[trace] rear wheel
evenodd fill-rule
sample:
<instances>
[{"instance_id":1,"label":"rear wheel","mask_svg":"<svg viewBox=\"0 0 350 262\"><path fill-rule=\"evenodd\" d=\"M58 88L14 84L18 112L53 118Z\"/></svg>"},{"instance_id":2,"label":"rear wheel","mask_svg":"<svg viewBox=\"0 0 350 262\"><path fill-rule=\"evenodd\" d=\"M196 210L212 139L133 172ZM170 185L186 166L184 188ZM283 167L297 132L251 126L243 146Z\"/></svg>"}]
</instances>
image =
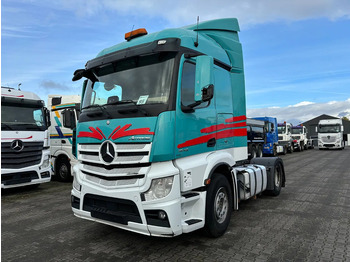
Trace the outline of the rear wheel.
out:
<instances>
[{"instance_id":1,"label":"rear wheel","mask_svg":"<svg viewBox=\"0 0 350 262\"><path fill-rule=\"evenodd\" d=\"M231 188L227 179L224 175L218 173L214 173L213 178L207 192L206 208L205 219L205 229L208 234L212 237L218 237L224 234L229 224L231 216L232 210L232 195Z\"/></svg>"},{"instance_id":2,"label":"rear wheel","mask_svg":"<svg viewBox=\"0 0 350 262\"><path fill-rule=\"evenodd\" d=\"M257 156L255 157L262 157L263 155L263 154L262 150L263 152L262 145L259 145L258 148L257 152Z\"/></svg>"},{"instance_id":3,"label":"rear wheel","mask_svg":"<svg viewBox=\"0 0 350 262\"><path fill-rule=\"evenodd\" d=\"M284 146L283 149L283 155L286 155L288 151L288 150L287 146Z\"/></svg>"},{"instance_id":4,"label":"rear wheel","mask_svg":"<svg viewBox=\"0 0 350 262\"><path fill-rule=\"evenodd\" d=\"M251 154L250 158L252 159L257 157L257 151L255 146L254 144L251 148Z\"/></svg>"},{"instance_id":5,"label":"rear wheel","mask_svg":"<svg viewBox=\"0 0 350 262\"><path fill-rule=\"evenodd\" d=\"M281 164L278 162L277 162L275 167L274 174L274 188L273 190L269 190L268 192L270 195L277 196L280 194L282 186L283 180L283 172Z\"/></svg>"}]
</instances>

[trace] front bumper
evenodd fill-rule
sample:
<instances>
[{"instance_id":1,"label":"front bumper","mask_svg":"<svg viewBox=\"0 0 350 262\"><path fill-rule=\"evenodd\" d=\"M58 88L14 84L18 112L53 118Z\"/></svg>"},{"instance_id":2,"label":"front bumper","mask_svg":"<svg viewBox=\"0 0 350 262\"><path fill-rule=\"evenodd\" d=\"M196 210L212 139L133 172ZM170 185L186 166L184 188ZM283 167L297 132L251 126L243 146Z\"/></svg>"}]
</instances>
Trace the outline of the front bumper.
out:
<instances>
[{"instance_id":1,"label":"front bumper","mask_svg":"<svg viewBox=\"0 0 350 262\"><path fill-rule=\"evenodd\" d=\"M4 189L19 187L50 182L52 173L50 165L49 156L49 151L45 152L44 150L42 159L40 164L32 166L22 168L18 169L1 169L1 188ZM47 161L43 167L45 159Z\"/></svg>"},{"instance_id":2,"label":"front bumper","mask_svg":"<svg viewBox=\"0 0 350 262\"><path fill-rule=\"evenodd\" d=\"M204 202L198 200L205 198L205 193L196 195L191 202L180 194L180 181L178 169L174 167L171 161L152 164L152 165L145 182L137 187L110 188L95 184L85 179L85 175L79 172L79 164L74 168L75 180L71 195L72 210L75 216L89 220L105 224L146 235L170 237L182 234L184 232L189 232L204 226L204 218L201 219L202 223L191 224L194 220L191 214L193 209ZM149 201L143 199L142 193L147 191L151 184L152 179L169 176L174 176L173 185L170 193L165 198Z\"/></svg>"}]
</instances>

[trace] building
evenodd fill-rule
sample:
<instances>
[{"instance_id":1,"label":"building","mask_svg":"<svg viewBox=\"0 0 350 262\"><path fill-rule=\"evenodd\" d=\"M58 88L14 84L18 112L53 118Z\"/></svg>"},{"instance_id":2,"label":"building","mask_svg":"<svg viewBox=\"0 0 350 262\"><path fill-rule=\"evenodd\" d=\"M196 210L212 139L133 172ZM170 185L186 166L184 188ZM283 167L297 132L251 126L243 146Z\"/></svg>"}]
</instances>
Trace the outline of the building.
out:
<instances>
[{"instance_id":1,"label":"building","mask_svg":"<svg viewBox=\"0 0 350 262\"><path fill-rule=\"evenodd\" d=\"M317 146L317 135L316 128L320 120L329 119L339 119L339 118L332 116L324 114L321 115L303 123L302 124L307 127L308 133L308 138L312 139L313 145L316 146ZM343 132L344 136L345 145L350 145L350 121L344 120L343 118L344 134Z\"/></svg>"}]
</instances>

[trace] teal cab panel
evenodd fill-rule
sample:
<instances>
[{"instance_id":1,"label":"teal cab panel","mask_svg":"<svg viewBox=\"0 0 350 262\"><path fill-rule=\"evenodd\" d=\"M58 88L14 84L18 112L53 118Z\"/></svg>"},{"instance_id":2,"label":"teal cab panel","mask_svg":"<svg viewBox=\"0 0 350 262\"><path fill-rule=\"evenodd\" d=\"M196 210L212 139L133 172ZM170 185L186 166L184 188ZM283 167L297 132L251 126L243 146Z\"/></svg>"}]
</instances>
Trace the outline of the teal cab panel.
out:
<instances>
[{"instance_id":1,"label":"teal cab panel","mask_svg":"<svg viewBox=\"0 0 350 262\"><path fill-rule=\"evenodd\" d=\"M109 140L115 143L132 143L136 142L149 143L153 141L155 133L155 128L157 120L157 117L151 117L147 118L133 118L115 119L111 119L88 122L83 122L78 125L77 132L77 143L100 143L106 140Z\"/></svg>"}]
</instances>

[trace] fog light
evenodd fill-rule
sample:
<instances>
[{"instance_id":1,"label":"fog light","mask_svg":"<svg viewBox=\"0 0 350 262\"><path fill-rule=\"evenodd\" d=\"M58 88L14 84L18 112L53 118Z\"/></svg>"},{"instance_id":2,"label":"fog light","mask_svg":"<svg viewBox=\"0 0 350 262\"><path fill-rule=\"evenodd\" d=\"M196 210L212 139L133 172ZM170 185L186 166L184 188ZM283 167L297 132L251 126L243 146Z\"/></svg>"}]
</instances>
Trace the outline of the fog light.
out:
<instances>
[{"instance_id":1,"label":"fog light","mask_svg":"<svg viewBox=\"0 0 350 262\"><path fill-rule=\"evenodd\" d=\"M159 211L158 215L159 219L163 219L162 220L166 219L167 216L165 212L163 211Z\"/></svg>"}]
</instances>

